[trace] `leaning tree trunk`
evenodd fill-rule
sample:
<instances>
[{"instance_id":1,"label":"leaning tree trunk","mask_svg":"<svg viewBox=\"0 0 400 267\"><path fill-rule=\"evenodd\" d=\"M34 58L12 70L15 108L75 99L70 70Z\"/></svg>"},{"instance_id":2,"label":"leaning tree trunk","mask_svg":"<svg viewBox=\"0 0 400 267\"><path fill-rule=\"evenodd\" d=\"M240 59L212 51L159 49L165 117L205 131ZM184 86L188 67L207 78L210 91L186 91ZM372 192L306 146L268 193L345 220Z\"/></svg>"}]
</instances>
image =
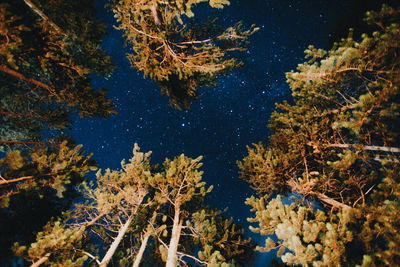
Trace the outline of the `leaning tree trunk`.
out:
<instances>
[{"instance_id":1,"label":"leaning tree trunk","mask_svg":"<svg viewBox=\"0 0 400 267\"><path fill-rule=\"evenodd\" d=\"M144 235L144 239L143 239L139 250L135 258L135 260L132 266L133 267L139 267L139 265L143 256L145 250L147 246L148 240L151 235L153 231L153 226L157 216L157 211L159 207L158 206L154 212L146 231Z\"/></svg>"},{"instance_id":2,"label":"leaning tree trunk","mask_svg":"<svg viewBox=\"0 0 400 267\"><path fill-rule=\"evenodd\" d=\"M166 267L176 267L177 265L177 260L176 255L177 257L177 252L182 226L183 220L180 219L180 207L181 206L177 205L175 207L175 211L173 224L172 233L168 249L168 255L166 265Z\"/></svg>"},{"instance_id":3,"label":"leaning tree trunk","mask_svg":"<svg viewBox=\"0 0 400 267\"><path fill-rule=\"evenodd\" d=\"M101 267L106 267L109 262L110 261L118 246L122 240L125 234L128 229L131 222L132 222L133 216L132 214L127 220L120 230L117 236L114 240L107 252L106 254L103 258L99 265Z\"/></svg>"},{"instance_id":4,"label":"leaning tree trunk","mask_svg":"<svg viewBox=\"0 0 400 267\"><path fill-rule=\"evenodd\" d=\"M133 267L139 267L139 265L143 256L145 249L147 246L148 240L150 236L150 235L146 233L145 237L142 241L142 243L139 250L137 254L134 262L132 266Z\"/></svg>"}]
</instances>

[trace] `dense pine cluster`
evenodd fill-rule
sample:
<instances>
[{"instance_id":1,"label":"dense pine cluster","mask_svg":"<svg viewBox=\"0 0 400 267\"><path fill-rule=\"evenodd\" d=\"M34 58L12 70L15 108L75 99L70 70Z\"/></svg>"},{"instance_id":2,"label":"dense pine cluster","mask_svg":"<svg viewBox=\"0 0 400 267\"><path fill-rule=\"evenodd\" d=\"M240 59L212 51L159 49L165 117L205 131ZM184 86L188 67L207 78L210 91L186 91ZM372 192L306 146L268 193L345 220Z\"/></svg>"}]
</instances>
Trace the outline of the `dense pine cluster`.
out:
<instances>
[{"instance_id":1,"label":"dense pine cluster","mask_svg":"<svg viewBox=\"0 0 400 267\"><path fill-rule=\"evenodd\" d=\"M285 263L318 266L383 266L400 262L399 216L400 194L399 188L400 130L400 36L399 27L400 11L383 5L381 12L368 12L365 20L376 30L370 35L364 33L360 41L353 40L352 33L328 51L311 47L305 51L308 61L298 65L297 71L287 73L287 81L292 90L294 105L287 102L277 105L277 110L272 114L269 126L272 132L267 145L260 143L248 148L248 156L239 164L242 178L251 184L260 197L250 197L246 203L251 206L256 216L249 221L259 223L253 230L263 235L276 234L277 242L268 237L262 251L279 248L278 255ZM282 196L296 199L291 204L284 204Z\"/></svg>"}]
</instances>

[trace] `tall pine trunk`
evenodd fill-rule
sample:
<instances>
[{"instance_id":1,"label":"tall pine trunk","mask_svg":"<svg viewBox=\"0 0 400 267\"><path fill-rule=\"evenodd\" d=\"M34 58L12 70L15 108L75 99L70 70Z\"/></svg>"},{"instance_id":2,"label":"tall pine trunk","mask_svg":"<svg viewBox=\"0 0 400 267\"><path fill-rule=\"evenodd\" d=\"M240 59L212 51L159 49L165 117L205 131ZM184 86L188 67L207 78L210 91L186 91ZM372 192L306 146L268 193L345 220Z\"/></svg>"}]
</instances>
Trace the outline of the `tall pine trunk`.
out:
<instances>
[{"instance_id":1,"label":"tall pine trunk","mask_svg":"<svg viewBox=\"0 0 400 267\"><path fill-rule=\"evenodd\" d=\"M143 256L146 246L147 248L147 243L150 236L147 232L145 236L145 237L142 241L142 242L141 246L137 254L134 262L132 266L133 267L139 267L139 265Z\"/></svg>"},{"instance_id":2,"label":"tall pine trunk","mask_svg":"<svg viewBox=\"0 0 400 267\"><path fill-rule=\"evenodd\" d=\"M176 258L179 242L182 226L183 220L180 219L180 205L177 204L175 207L175 211L173 224L172 233L169 245L168 251L168 255L166 265L166 267L176 267L177 265L177 258Z\"/></svg>"},{"instance_id":3,"label":"tall pine trunk","mask_svg":"<svg viewBox=\"0 0 400 267\"><path fill-rule=\"evenodd\" d=\"M110 261L118 246L122 240L125 234L128 229L131 222L132 222L133 216L132 214L127 220L120 230L117 236L114 240L107 252L106 254L103 258L99 265L101 267L106 267L109 262Z\"/></svg>"},{"instance_id":4,"label":"tall pine trunk","mask_svg":"<svg viewBox=\"0 0 400 267\"><path fill-rule=\"evenodd\" d=\"M143 240L139 250L137 254L134 262L132 266L133 267L139 267L139 265L143 256L145 250L147 246L148 240L153 231L153 226L157 216L157 212L159 208L159 205L154 212L146 231L144 235L145 236Z\"/></svg>"}]
</instances>

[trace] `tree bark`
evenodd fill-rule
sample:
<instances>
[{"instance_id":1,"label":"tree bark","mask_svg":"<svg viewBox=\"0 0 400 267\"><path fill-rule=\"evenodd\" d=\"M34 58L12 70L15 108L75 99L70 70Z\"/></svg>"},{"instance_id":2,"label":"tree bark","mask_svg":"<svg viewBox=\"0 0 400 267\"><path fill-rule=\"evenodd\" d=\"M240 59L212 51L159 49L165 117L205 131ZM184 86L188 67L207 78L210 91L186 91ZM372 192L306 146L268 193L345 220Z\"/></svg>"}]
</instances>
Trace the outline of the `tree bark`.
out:
<instances>
[{"instance_id":1,"label":"tree bark","mask_svg":"<svg viewBox=\"0 0 400 267\"><path fill-rule=\"evenodd\" d=\"M46 254L40 259L36 262L31 265L31 267L37 267L41 265L42 264L47 261L51 254L49 253Z\"/></svg>"},{"instance_id":2,"label":"tree bark","mask_svg":"<svg viewBox=\"0 0 400 267\"><path fill-rule=\"evenodd\" d=\"M168 249L168 255L166 265L166 267L176 267L177 265L177 252L182 226L183 220L181 220L180 215L180 206L176 202L175 211L173 225L171 237Z\"/></svg>"},{"instance_id":3,"label":"tree bark","mask_svg":"<svg viewBox=\"0 0 400 267\"><path fill-rule=\"evenodd\" d=\"M117 236L114 240L107 252L106 254L99 265L101 267L106 267L109 262L110 261L118 246L122 240L125 234L128 229L131 222L132 222L133 216L132 214L127 220L120 230Z\"/></svg>"}]
</instances>

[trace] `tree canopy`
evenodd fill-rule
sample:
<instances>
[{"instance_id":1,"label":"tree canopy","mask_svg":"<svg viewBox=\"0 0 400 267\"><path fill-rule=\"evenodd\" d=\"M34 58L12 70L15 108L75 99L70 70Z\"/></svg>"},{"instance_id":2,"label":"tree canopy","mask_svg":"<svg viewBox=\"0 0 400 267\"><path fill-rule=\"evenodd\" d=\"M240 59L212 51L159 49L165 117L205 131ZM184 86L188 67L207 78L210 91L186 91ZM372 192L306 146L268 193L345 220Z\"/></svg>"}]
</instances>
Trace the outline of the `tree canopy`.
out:
<instances>
[{"instance_id":1,"label":"tree canopy","mask_svg":"<svg viewBox=\"0 0 400 267\"><path fill-rule=\"evenodd\" d=\"M400 260L399 245L399 215L397 211L400 203L399 193L400 125L400 59L398 55L400 47L400 11L384 5L379 12L368 12L365 20L376 30L370 35L364 34L359 42L354 40L351 34L328 51L311 47L305 51L308 61L298 65L297 70L286 74L288 84L292 90L294 103L277 104L277 110L272 114L269 126L272 132L267 145L260 143L248 148L249 154L239 164L242 178L250 183L260 196L247 199L246 203L251 206L256 216L248 220L259 224L253 230L264 235L276 234L277 242L268 237L263 251L279 248L278 255L285 263L319 266L389 265ZM286 204L280 195L295 197L291 204Z\"/></svg>"},{"instance_id":2,"label":"tree canopy","mask_svg":"<svg viewBox=\"0 0 400 267\"><path fill-rule=\"evenodd\" d=\"M213 8L221 9L226 5L230 5L228 0L197 0L193 1L183 0L174 1L132 0L115 0L112 8L118 23L118 29L123 30L127 45L131 46L131 51L127 55L132 67L142 72L160 85L162 94L169 96L171 105L177 108L189 108L192 101L198 97L198 88L204 86L215 86L217 76L242 65L230 55L230 51L244 51L247 38L259 29L252 26L249 30L244 30L241 23L225 29L217 24L215 19L201 22L194 20L194 7L202 2L207 2Z\"/></svg>"},{"instance_id":3,"label":"tree canopy","mask_svg":"<svg viewBox=\"0 0 400 267\"><path fill-rule=\"evenodd\" d=\"M70 127L72 115L106 117L115 112L111 99L107 98L105 89L97 90L92 87L89 74L98 74L108 78L114 68L109 57L99 45L105 32L105 24L95 19L96 13L93 0L75 1L14 0L0 3L0 151L2 158L0 162L0 222L1 234L0 265L6 265L11 263L6 261L13 256L10 250L13 242L32 242L35 234L52 216L58 215L70 205L73 198L77 196L74 186L82 182L86 174L97 166L91 159L91 154L87 154L63 132Z\"/></svg>"},{"instance_id":4,"label":"tree canopy","mask_svg":"<svg viewBox=\"0 0 400 267\"><path fill-rule=\"evenodd\" d=\"M16 265L11 252L21 261L37 266L168 266L250 266L254 255L255 243L243 235L243 228L206 203L213 189L203 180L202 157L192 158L181 154L158 165L151 163L151 152L143 153L135 143L132 156L128 161L122 160L120 169L99 171L94 179L88 181L86 174L97 167L91 156L63 132L72 125L71 116L77 114L82 117L106 117L116 112L104 89L97 90L92 87L89 75L98 74L108 79L114 67L100 44L106 26L95 18L94 0L17 0L7 4L0 3L0 181L0 265ZM305 51L307 61L298 65L297 70L286 73L287 82L292 91L293 99L276 105L269 126L272 134L266 144L261 142L248 147L248 155L238 164L241 178L248 182L258 194L245 200L255 215L248 221L255 224L250 230L265 236L265 245L256 247L261 252L276 250L284 264L310 266L382 266L400 262L400 56L400 10L384 5L381 10L368 12L365 19L373 31L357 40L350 34L328 51L311 46ZM218 76L242 65L230 53L244 50L249 37L258 29L253 26L245 30L240 23L226 29L218 25L216 19L194 20L195 6L206 1L210 7L220 9L229 4L229 0L113 0L110 6L131 51L127 56L132 66L159 84L162 92L170 97L171 105L177 108L188 108L202 86L215 86Z\"/></svg>"},{"instance_id":5,"label":"tree canopy","mask_svg":"<svg viewBox=\"0 0 400 267\"><path fill-rule=\"evenodd\" d=\"M54 135L61 132L70 126L69 115L76 112L81 116L99 116L104 117L115 112L111 100L106 98L106 90L97 91L90 85L89 73L97 73L104 76L109 76L113 69L110 59L100 47L100 40L105 33L105 25L95 19L95 9L91 0L81 1L54 1L50 4L46 1L17 0L9 4L0 4L0 76L1 82L0 93L2 97L0 103L1 134L0 147L2 151L8 150L12 146L24 144L30 145L39 143L47 131L51 131Z\"/></svg>"},{"instance_id":6,"label":"tree canopy","mask_svg":"<svg viewBox=\"0 0 400 267\"><path fill-rule=\"evenodd\" d=\"M56 266L82 266L88 263L103 266L113 262L122 265L132 264L138 267L140 262L152 261L153 256L165 262L167 266L175 266L179 263L194 261L198 264L214 266L244 266L252 259L254 245L250 239L244 239L241 227L222 217L221 213L203 205L204 196L210 192L201 178L200 163L201 157L194 159L181 155L172 160L166 159L161 170L150 164L150 153L139 152L139 147L135 144L132 157L128 163L122 162L122 171L105 170L105 173L97 172L97 186L83 186L82 191L87 201L83 203L77 203L62 219L50 221L38 235L36 241L28 247L19 245L15 245L15 253L22 255L35 266L43 265ZM152 245L152 251L145 248ZM101 242L94 240L101 237ZM153 246L159 244L158 248Z\"/></svg>"}]
</instances>

